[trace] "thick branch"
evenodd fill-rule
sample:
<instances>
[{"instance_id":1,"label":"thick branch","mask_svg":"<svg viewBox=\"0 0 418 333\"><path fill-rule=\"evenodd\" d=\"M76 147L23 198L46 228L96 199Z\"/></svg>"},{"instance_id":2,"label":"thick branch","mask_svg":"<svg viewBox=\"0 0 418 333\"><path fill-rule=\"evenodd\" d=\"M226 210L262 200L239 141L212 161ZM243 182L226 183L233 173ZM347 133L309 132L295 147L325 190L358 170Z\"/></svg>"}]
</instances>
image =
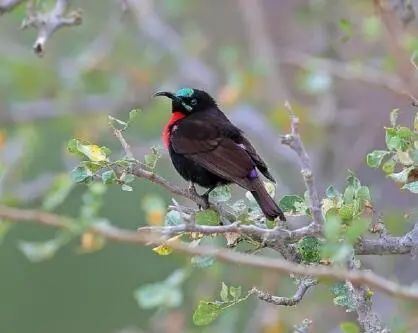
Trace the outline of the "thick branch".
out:
<instances>
[{"instance_id":1,"label":"thick branch","mask_svg":"<svg viewBox=\"0 0 418 333\"><path fill-rule=\"evenodd\" d=\"M188 243L173 242L169 245L176 251L190 255L200 255L211 256L219 260L232 263L289 274L297 274L302 276L306 276L351 282L355 285L366 285L377 290L384 292L395 297L418 301L418 289L400 285L376 274L370 271L350 270L338 267L316 266L308 266L291 262L277 258L270 258L262 256L245 254L222 248L218 248L211 246L199 246L191 247ZM16 221L34 222L40 224L62 228L72 227L69 221L75 222L70 218L57 215L45 212L41 212L34 210L25 210L0 206L0 218ZM105 223L92 225L89 230L111 241L129 244L144 245L159 245L165 242L161 238L157 238L134 231L122 229Z\"/></svg>"},{"instance_id":2,"label":"thick branch","mask_svg":"<svg viewBox=\"0 0 418 333\"><path fill-rule=\"evenodd\" d=\"M414 256L418 253L418 224L415 224L412 230L403 236L398 237L389 235L382 235L376 239L362 239L356 244L355 248L356 254L363 255L376 255L399 254L410 254Z\"/></svg>"}]
</instances>

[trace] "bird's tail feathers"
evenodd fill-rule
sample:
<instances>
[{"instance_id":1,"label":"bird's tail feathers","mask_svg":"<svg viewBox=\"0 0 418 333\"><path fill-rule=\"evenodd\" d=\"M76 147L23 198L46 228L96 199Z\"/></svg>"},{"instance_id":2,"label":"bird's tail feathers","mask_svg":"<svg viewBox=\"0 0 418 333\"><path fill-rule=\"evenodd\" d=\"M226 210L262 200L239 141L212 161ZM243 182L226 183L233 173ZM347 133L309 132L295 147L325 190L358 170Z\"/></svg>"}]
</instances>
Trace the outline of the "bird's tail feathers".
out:
<instances>
[{"instance_id":1,"label":"bird's tail feathers","mask_svg":"<svg viewBox=\"0 0 418 333\"><path fill-rule=\"evenodd\" d=\"M286 221L286 219L283 212L278 206L274 200L269 194L265 188L263 182L259 179L253 180L253 188L251 192L261 209L265 216L271 220L275 220L278 216L281 221Z\"/></svg>"}]
</instances>

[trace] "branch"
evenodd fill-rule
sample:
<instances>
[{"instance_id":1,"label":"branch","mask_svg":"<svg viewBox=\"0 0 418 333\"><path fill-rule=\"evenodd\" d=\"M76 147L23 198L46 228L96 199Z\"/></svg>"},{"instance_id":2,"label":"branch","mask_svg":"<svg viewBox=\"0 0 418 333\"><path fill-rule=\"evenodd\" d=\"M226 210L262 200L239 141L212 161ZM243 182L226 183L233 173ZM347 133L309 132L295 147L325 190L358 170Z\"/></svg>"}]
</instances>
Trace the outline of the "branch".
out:
<instances>
[{"instance_id":1,"label":"branch","mask_svg":"<svg viewBox=\"0 0 418 333\"><path fill-rule=\"evenodd\" d=\"M358 318L357 318L363 332L368 333L389 333L389 331L384 325L382 321L377 314L373 311L372 306L372 300L370 292L368 288L361 285L353 285L350 281L346 281L345 285L348 289L348 293L350 298L354 301L354 305ZM349 259L347 263L348 270L355 270L356 268L354 253Z\"/></svg>"},{"instance_id":2,"label":"branch","mask_svg":"<svg viewBox=\"0 0 418 333\"><path fill-rule=\"evenodd\" d=\"M398 77L392 74L386 73L370 66L360 65L356 63L349 63L327 58L313 56L299 52L292 51L282 55L281 60L282 63L301 67L307 70L311 70L313 69L326 72L336 77L346 80L356 80L375 85L384 87L396 93L409 96L407 85Z\"/></svg>"},{"instance_id":3,"label":"branch","mask_svg":"<svg viewBox=\"0 0 418 333\"><path fill-rule=\"evenodd\" d=\"M299 158L300 159L301 173L304 179L305 185L307 189L310 202L310 207L314 222L319 228L323 223L323 218L321 210L321 205L318 193L315 185L310 159L305 149L302 141L299 134L299 120L293 112L289 103L286 103L286 107L288 108L290 114L291 120L291 133L286 135L282 137L282 143L288 146L295 151Z\"/></svg>"},{"instance_id":4,"label":"branch","mask_svg":"<svg viewBox=\"0 0 418 333\"><path fill-rule=\"evenodd\" d=\"M306 293L310 288L318 283L316 280L308 279L310 278L306 278L299 281L297 289L295 293L292 297L284 297L274 296L266 292L261 291L254 287L251 291L251 293L254 293L260 300L277 305L288 306L294 306L298 304L303 298Z\"/></svg>"},{"instance_id":5,"label":"branch","mask_svg":"<svg viewBox=\"0 0 418 333\"><path fill-rule=\"evenodd\" d=\"M310 225L291 231L284 229L277 228L273 229L266 229L253 225L240 224L238 221L228 225L213 226L192 224L184 224L173 226L154 227L148 226L139 228L137 232L148 233L152 233L169 238L184 233L197 233L205 235L210 235L231 233L235 233L249 237L264 244L266 247L275 248L278 242L279 243L283 244L291 242L295 242L306 236L314 234L315 229L312 223Z\"/></svg>"},{"instance_id":6,"label":"branch","mask_svg":"<svg viewBox=\"0 0 418 333\"><path fill-rule=\"evenodd\" d=\"M7 12L11 11L16 7L25 1L27 0L0 0L0 15L1 15Z\"/></svg>"},{"instance_id":7,"label":"branch","mask_svg":"<svg viewBox=\"0 0 418 333\"><path fill-rule=\"evenodd\" d=\"M355 250L356 254L361 255L377 255L400 254L410 254L414 257L418 251L418 223L414 225L412 230L404 235L398 237L385 234L376 239L361 239L355 246Z\"/></svg>"},{"instance_id":8,"label":"branch","mask_svg":"<svg viewBox=\"0 0 418 333\"><path fill-rule=\"evenodd\" d=\"M255 255L246 254L223 248L218 248L211 246L190 246L190 244L179 242L170 242L170 247L179 252L189 255L211 256L221 261L273 271L280 273L293 274L318 278L325 278L333 280L349 281L356 285L365 285L395 297L418 301L418 288L403 286L378 275L370 271L352 270L351 271L344 268L334 267L307 265L298 264L277 258L271 258ZM13 221L18 221L34 223L61 228L70 228L76 223L74 219L50 213L33 210L20 209L0 206L0 218ZM126 244L145 245L160 245L164 243L164 240L133 231L119 228L106 223L99 223L89 227L90 231L105 238L107 240Z\"/></svg>"},{"instance_id":9,"label":"branch","mask_svg":"<svg viewBox=\"0 0 418 333\"><path fill-rule=\"evenodd\" d=\"M74 26L82 24L82 17L81 10L79 9L70 12L65 16L64 16L68 8L70 0L57 0L54 8L50 11L45 13L41 13L36 10L34 1L29 2L27 13L27 16L20 27L23 29L30 27L32 27L38 30L38 35L33 47L34 51L38 56L42 56L44 53L46 43L55 31L65 26Z\"/></svg>"}]
</instances>

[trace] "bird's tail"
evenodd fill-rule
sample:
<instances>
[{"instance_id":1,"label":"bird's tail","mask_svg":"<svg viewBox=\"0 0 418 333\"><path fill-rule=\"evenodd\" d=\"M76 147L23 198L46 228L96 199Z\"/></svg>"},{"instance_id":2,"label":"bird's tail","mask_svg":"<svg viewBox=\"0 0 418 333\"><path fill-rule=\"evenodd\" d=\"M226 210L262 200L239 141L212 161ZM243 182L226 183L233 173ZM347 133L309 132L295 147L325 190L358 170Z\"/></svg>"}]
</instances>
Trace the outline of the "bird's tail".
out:
<instances>
[{"instance_id":1,"label":"bird's tail","mask_svg":"<svg viewBox=\"0 0 418 333\"><path fill-rule=\"evenodd\" d=\"M283 212L278 206L271 196L270 196L265 188L263 182L259 179L253 180L253 189L251 192L261 209L265 216L271 220L275 220L278 216L281 221L286 221L286 219Z\"/></svg>"}]
</instances>

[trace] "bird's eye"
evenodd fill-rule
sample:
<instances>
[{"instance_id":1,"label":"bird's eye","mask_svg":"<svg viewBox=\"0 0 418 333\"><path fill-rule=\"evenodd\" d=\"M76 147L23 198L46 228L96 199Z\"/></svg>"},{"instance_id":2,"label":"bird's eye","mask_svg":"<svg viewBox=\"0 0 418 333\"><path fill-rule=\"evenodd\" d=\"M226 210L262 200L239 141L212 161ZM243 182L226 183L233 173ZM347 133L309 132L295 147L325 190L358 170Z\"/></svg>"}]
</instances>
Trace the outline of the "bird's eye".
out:
<instances>
[{"instance_id":1,"label":"bird's eye","mask_svg":"<svg viewBox=\"0 0 418 333\"><path fill-rule=\"evenodd\" d=\"M196 99L192 99L190 103L192 104L190 105L196 105L197 104L197 100Z\"/></svg>"}]
</instances>

